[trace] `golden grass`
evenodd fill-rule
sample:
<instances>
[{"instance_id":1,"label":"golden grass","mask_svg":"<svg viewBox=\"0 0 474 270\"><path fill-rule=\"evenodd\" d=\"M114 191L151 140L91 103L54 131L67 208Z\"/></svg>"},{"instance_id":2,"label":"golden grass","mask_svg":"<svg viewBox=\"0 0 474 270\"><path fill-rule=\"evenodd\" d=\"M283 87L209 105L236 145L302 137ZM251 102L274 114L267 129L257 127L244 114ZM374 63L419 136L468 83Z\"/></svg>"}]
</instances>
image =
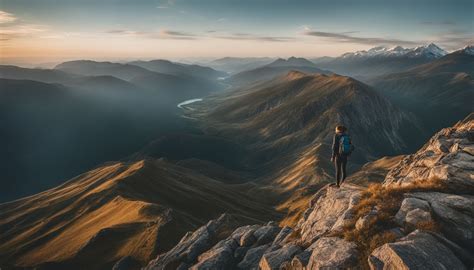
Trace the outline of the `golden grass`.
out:
<instances>
[{"instance_id":1,"label":"golden grass","mask_svg":"<svg viewBox=\"0 0 474 270\"><path fill-rule=\"evenodd\" d=\"M363 268L370 269L366 259L374 249L384 244L395 241L397 236L391 229L398 227L400 226L394 222L394 217L398 211L404 198L405 193L425 191L440 192L448 192L457 193L446 182L438 179L425 179L403 186L399 185L385 186L381 184L371 184L367 189L363 191L361 200L354 208L354 216L345 227L343 231L334 235L356 243L361 253L360 260L360 264ZM377 209L377 214L372 217L362 228L356 230L356 223L358 219L367 215L373 209ZM434 222L425 222L417 224L417 229L432 231L438 231L440 227ZM409 230L414 228L406 228Z\"/></svg>"}]
</instances>

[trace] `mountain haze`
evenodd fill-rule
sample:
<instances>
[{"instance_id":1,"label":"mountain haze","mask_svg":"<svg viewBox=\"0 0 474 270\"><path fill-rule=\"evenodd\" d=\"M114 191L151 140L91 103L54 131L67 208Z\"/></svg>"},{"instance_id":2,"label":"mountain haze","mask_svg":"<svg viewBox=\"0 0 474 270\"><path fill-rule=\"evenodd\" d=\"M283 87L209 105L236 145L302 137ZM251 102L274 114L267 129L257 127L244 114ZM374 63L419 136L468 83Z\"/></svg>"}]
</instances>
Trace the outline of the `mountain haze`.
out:
<instances>
[{"instance_id":1,"label":"mountain haze","mask_svg":"<svg viewBox=\"0 0 474 270\"><path fill-rule=\"evenodd\" d=\"M443 127L454 124L455 122L471 113L473 109L474 91L474 81L472 76L474 75L474 56L462 50L446 55L427 64L421 65L407 71L378 77L369 82L372 85L396 104L405 109L412 112L420 118L428 132L431 133Z\"/></svg>"},{"instance_id":2,"label":"mountain haze","mask_svg":"<svg viewBox=\"0 0 474 270\"><path fill-rule=\"evenodd\" d=\"M287 59L278 59L266 65L250 70L243 71L239 73L233 75L226 80L226 82L234 86L241 86L254 84L254 83L266 81L278 76L283 75L293 70L308 73L317 73L330 74L331 72L318 68L315 64L306 59L302 58L291 57Z\"/></svg>"}]
</instances>

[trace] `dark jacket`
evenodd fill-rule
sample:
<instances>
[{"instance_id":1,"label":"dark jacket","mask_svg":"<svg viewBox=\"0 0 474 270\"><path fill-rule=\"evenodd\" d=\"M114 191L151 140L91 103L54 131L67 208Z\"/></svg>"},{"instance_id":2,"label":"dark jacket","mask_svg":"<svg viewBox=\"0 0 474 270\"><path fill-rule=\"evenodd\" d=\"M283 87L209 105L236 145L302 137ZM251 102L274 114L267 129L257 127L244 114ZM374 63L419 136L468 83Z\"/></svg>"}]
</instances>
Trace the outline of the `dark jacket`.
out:
<instances>
[{"instance_id":1,"label":"dark jacket","mask_svg":"<svg viewBox=\"0 0 474 270\"><path fill-rule=\"evenodd\" d=\"M347 134L344 132L339 132L335 134L333 138L332 149L332 158L334 158L339 155L339 147L340 139L342 135Z\"/></svg>"}]
</instances>

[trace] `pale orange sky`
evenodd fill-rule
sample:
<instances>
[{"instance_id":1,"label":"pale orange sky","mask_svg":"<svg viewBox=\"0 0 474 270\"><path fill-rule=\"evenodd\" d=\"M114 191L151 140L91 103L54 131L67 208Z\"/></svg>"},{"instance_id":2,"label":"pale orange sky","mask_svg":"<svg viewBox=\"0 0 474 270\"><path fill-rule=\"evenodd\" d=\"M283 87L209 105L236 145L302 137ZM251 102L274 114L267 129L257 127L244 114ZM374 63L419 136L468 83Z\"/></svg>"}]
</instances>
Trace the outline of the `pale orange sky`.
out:
<instances>
[{"instance_id":1,"label":"pale orange sky","mask_svg":"<svg viewBox=\"0 0 474 270\"><path fill-rule=\"evenodd\" d=\"M197 1L175 0L147 0L132 2L125 0L104 1L46 0L0 0L0 60L2 64L55 62L74 59L119 60L162 58L176 60L190 58L216 58L228 56L247 57L257 57L261 56L280 57L298 56L303 57L336 56L346 52L368 49L378 45L413 47L433 42L448 50L457 49L473 42L472 16L473 2L468 0L451 0L383 1L359 0L356 5L349 1L298 0L294 2L282 1L255 1L243 0L239 2L205 0Z\"/></svg>"}]
</instances>

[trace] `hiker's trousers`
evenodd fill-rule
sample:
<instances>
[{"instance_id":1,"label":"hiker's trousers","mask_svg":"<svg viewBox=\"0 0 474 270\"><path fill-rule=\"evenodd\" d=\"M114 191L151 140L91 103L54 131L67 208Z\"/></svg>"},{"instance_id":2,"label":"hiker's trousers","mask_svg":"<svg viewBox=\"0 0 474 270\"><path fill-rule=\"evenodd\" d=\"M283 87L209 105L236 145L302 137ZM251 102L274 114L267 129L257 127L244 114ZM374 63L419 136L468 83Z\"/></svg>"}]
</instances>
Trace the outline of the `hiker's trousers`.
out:
<instances>
[{"instance_id":1,"label":"hiker's trousers","mask_svg":"<svg viewBox=\"0 0 474 270\"><path fill-rule=\"evenodd\" d=\"M334 160L336 175L336 182L338 185L342 183L345 179L347 175L346 173L347 157L348 156L337 155Z\"/></svg>"}]
</instances>

